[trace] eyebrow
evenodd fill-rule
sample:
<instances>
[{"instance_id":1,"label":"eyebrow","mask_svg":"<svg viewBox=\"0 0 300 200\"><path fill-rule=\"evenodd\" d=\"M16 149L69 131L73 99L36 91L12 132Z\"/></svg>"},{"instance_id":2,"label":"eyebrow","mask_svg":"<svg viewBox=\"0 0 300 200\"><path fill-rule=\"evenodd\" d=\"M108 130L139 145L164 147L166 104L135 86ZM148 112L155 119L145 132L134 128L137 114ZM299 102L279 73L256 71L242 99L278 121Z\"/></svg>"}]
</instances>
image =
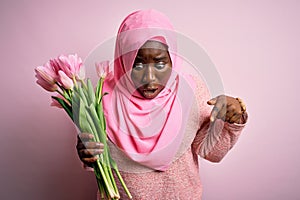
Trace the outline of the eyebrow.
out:
<instances>
[{"instance_id":1,"label":"eyebrow","mask_svg":"<svg viewBox=\"0 0 300 200\"><path fill-rule=\"evenodd\" d=\"M136 59L141 60L145 59L141 56L137 55L136 58Z\"/></svg>"},{"instance_id":2,"label":"eyebrow","mask_svg":"<svg viewBox=\"0 0 300 200\"><path fill-rule=\"evenodd\" d=\"M167 58L167 56L165 55L159 55L155 57L154 56L153 60L156 61L166 60ZM144 59L144 57L139 55L137 55L135 59L135 61L143 61Z\"/></svg>"},{"instance_id":3,"label":"eyebrow","mask_svg":"<svg viewBox=\"0 0 300 200\"><path fill-rule=\"evenodd\" d=\"M167 59L167 56L158 56L154 58L153 59L153 60L158 61Z\"/></svg>"}]
</instances>

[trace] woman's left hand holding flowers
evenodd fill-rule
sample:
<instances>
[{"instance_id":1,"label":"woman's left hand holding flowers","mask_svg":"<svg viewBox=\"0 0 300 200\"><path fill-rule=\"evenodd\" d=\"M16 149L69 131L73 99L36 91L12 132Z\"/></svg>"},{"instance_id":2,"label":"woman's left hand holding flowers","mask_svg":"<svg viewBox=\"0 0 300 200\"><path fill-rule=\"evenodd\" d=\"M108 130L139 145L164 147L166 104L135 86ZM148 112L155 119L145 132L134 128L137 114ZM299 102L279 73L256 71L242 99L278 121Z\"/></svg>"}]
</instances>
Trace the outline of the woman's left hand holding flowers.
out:
<instances>
[{"instance_id":1,"label":"woman's left hand holding flowers","mask_svg":"<svg viewBox=\"0 0 300 200\"><path fill-rule=\"evenodd\" d=\"M215 119L221 119L226 122L233 123L240 123L238 124L244 123L243 116L244 115L246 111L246 107L244 102L240 98L236 98L224 95L221 95L214 98L210 99L207 103L214 106L211 112L210 119L211 122L215 121Z\"/></svg>"}]
</instances>

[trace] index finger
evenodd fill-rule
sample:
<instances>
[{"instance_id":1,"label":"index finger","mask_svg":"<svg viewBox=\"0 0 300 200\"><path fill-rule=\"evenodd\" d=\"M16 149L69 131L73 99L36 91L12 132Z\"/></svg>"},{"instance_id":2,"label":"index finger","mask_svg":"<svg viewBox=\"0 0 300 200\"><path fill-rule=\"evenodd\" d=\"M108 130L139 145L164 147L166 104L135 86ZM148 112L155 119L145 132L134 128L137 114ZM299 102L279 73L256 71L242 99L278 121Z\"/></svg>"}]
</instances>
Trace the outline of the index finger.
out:
<instances>
[{"instance_id":1,"label":"index finger","mask_svg":"<svg viewBox=\"0 0 300 200\"><path fill-rule=\"evenodd\" d=\"M214 107L213 108L211 112L210 121L213 122L214 122L217 117L219 113L223 107L225 103L223 98L218 98L216 102Z\"/></svg>"},{"instance_id":2,"label":"index finger","mask_svg":"<svg viewBox=\"0 0 300 200\"><path fill-rule=\"evenodd\" d=\"M80 140L84 141L88 141L94 138L93 134L89 133L79 133L78 136Z\"/></svg>"},{"instance_id":3,"label":"index finger","mask_svg":"<svg viewBox=\"0 0 300 200\"><path fill-rule=\"evenodd\" d=\"M210 119L211 122L213 122L217 116L219 111L219 108L216 106L214 106L211 112Z\"/></svg>"}]
</instances>

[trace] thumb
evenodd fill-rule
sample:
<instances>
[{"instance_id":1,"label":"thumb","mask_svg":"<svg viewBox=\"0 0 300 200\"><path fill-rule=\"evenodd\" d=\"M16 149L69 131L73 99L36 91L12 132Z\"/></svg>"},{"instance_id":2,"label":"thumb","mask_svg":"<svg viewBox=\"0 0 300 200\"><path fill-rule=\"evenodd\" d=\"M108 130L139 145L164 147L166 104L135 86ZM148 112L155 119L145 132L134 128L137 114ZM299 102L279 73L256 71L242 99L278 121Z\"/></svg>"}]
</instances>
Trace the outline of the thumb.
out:
<instances>
[{"instance_id":1,"label":"thumb","mask_svg":"<svg viewBox=\"0 0 300 200\"><path fill-rule=\"evenodd\" d=\"M215 105L217 101L217 98L213 98L208 101L207 102L208 105Z\"/></svg>"}]
</instances>

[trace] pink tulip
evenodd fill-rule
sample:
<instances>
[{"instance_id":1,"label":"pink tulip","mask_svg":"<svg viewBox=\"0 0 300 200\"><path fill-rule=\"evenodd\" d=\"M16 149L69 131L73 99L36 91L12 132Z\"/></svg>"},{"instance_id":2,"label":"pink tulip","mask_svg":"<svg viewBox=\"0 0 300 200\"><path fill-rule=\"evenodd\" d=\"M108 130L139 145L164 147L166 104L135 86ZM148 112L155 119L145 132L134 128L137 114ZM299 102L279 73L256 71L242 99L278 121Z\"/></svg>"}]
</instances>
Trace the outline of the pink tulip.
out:
<instances>
[{"instance_id":1,"label":"pink tulip","mask_svg":"<svg viewBox=\"0 0 300 200\"><path fill-rule=\"evenodd\" d=\"M104 78L108 75L109 71L109 61L103 61L95 64L96 68L97 74L100 78Z\"/></svg>"},{"instance_id":2,"label":"pink tulip","mask_svg":"<svg viewBox=\"0 0 300 200\"><path fill-rule=\"evenodd\" d=\"M36 74L39 74L41 77L43 79L50 84L54 84L55 83L56 75L55 71L52 68L52 67L48 61L45 65L36 67L35 70Z\"/></svg>"},{"instance_id":3,"label":"pink tulip","mask_svg":"<svg viewBox=\"0 0 300 200\"><path fill-rule=\"evenodd\" d=\"M63 71L69 78L73 79L74 76L77 80L83 79L84 78L82 75L82 66L83 66L81 58L77 56L77 54L73 55L71 55L65 56L66 55L61 55L57 58L50 61L50 62L57 74L60 70Z\"/></svg>"},{"instance_id":4,"label":"pink tulip","mask_svg":"<svg viewBox=\"0 0 300 200\"><path fill-rule=\"evenodd\" d=\"M56 74L57 75L58 75L58 71L62 69L60 69L60 64L58 59L57 58L55 59L50 59L50 61L49 62L53 69Z\"/></svg>"},{"instance_id":5,"label":"pink tulip","mask_svg":"<svg viewBox=\"0 0 300 200\"><path fill-rule=\"evenodd\" d=\"M36 76L38 80L35 82L38 84L43 88L48 91L51 92L53 92L57 90L58 89L56 84L50 84L44 80L41 76L37 74Z\"/></svg>"},{"instance_id":6,"label":"pink tulip","mask_svg":"<svg viewBox=\"0 0 300 200\"><path fill-rule=\"evenodd\" d=\"M76 77L75 76L76 80L84 80L85 78L85 67L83 64L80 68L78 73Z\"/></svg>"},{"instance_id":7,"label":"pink tulip","mask_svg":"<svg viewBox=\"0 0 300 200\"><path fill-rule=\"evenodd\" d=\"M58 70L59 77L58 82L66 89L72 89L74 87L74 83L72 79L66 75L64 71L60 70L59 72Z\"/></svg>"},{"instance_id":8,"label":"pink tulip","mask_svg":"<svg viewBox=\"0 0 300 200\"><path fill-rule=\"evenodd\" d=\"M35 69L37 81L38 84L46 90L52 92L56 90L57 89L56 80L57 77L55 72L49 62L48 61L45 65L36 67Z\"/></svg>"}]
</instances>

